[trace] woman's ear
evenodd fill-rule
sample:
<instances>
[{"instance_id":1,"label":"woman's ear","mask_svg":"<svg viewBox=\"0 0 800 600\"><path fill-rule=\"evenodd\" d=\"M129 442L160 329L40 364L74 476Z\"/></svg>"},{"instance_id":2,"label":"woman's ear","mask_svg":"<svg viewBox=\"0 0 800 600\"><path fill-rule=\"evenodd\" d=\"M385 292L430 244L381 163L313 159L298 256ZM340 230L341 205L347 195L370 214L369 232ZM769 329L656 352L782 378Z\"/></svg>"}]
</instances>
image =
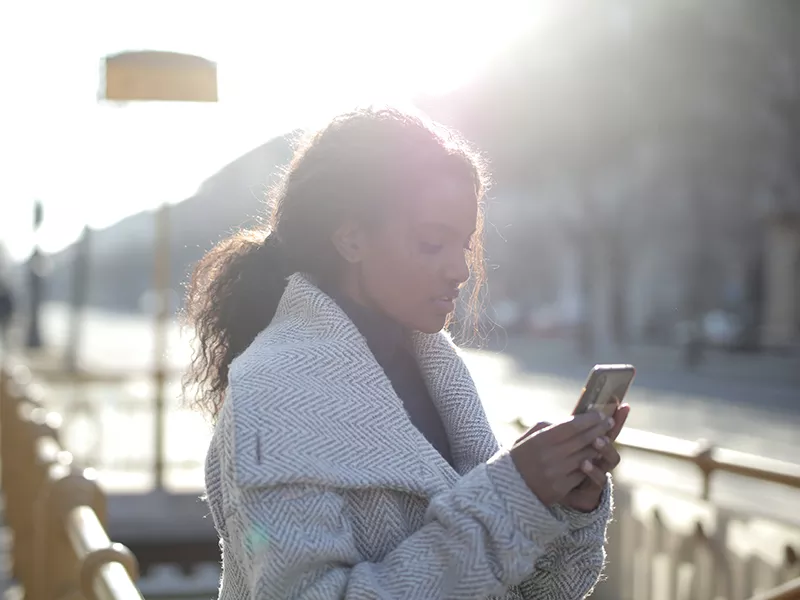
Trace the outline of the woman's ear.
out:
<instances>
[{"instance_id":1,"label":"woman's ear","mask_svg":"<svg viewBox=\"0 0 800 600\"><path fill-rule=\"evenodd\" d=\"M352 264L358 263L363 260L365 249L365 237L361 228L355 222L347 221L335 230L331 237L332 242L337 251L344 260Z\"/></svg>"}]
</instances>

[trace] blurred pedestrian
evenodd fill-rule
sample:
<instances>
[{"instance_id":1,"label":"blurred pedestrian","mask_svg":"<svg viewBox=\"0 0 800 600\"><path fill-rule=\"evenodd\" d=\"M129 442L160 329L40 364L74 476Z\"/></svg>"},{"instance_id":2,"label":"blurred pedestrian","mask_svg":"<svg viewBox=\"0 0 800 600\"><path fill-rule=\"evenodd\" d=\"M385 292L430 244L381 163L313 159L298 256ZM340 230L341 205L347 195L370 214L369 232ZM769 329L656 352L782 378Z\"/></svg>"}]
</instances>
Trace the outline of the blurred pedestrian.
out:
<instances>
[{"instance_id":1,"label":"blurred pedestrian","mask_svg":"<svg viewBox=\"0 0 800 600\"><path fill-rule=\"evenodd\" d=\"M8 334L14 314L15 307L13 294L10 284L2 278L0 278L0 343L5 347L8 342Z\"/></svg>"}]
</instances>

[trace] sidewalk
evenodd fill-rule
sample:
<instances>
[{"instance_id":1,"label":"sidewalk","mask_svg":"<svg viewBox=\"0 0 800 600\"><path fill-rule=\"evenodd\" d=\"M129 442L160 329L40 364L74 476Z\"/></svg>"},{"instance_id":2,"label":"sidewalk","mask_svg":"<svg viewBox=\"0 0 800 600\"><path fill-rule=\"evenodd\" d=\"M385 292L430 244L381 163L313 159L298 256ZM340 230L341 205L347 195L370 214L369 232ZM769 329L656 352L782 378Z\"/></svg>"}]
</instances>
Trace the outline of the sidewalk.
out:
<instances>
[{"instance_id":1,"label":"sidewalk","mask_svg":"<svg viewBox=\"0 0 800 600\"><path fill-rule=\"evenodd\" d=\"M787 358L709 353L708 360L693 374L683 369L678 348L637 347L622 351L597 352L590 360L579 356L573 343L561 340L537 340L517 338L506 341L501 352L466 350L465 355L494 430L504 443L513 442L519 432L508 425L519 418L528 426L542 420L554 421L566 418L574 406L590 367L596 362L631 362L638 367L637 378L627 398L633 409L627 426L688 440L707 439L723 447L797 463L800 446L800 397L796 363ZM100 464L102 484L112 493L129 493L150 486L148 471L131 471L122 465L135 461L144 466L153 464L153 434L152 387L143 380L122 386L105 384L83 386L79 395L59 393L59 385L51 387L47 406L65 415L64 443L78 456L94 456ZM151 330L145 320L101 315L88 321L82 364L89 369L145 369L152 363ZM172 382L167 393L166 454L169 464L182 466L169 470L169 489L194 492L202 487L202 462L212 430L200 416L180 407L178 382ZM733 483L719 491L724 497L747 501L748 506L757 506L765 496L770 498L770 506L783 516L795 514L796 493L776 492L762 485ZM692 474L669 462L628 457L626 471L637 480L692 482ZM172 364L180 367L186 354L176 330L171 331ZM43 352L38 369L58 366L59 351ZM48 330L50 348L57 349L64 335L55 327Z\"/></svg>"},{"instance_id":2,"label":"sidewalk","mask_svg":"<svg viewBox=\"0 0 800 600\"><path fill-rule=\"evenodd\" d=\"M686 439L708 438L723 446L797 462L800 444L800 358L758 354L733 354L709 349L701 366L691 373L684 368L679 347L638 346L595 352L591 358L581 357L573 340L512 337L488 351L467 351L472 372L479 385L488 412L497 412L497 423L508 422L521 415L535 420L561 418L572 409L590 368L596 363L629 362L637 366L637 376L629 396L633 409L630 426ZM151 321L143 317L89 312L86 321L81 365L91 369L148 369L153 363ZM123 404L134 408L144 422L152 418L150 390L144 382L130 398L130 386L109 396L110 387L99 385L83 391L94 406L110 411L123 410ZM51 349L65 342L64 312L50 307L43 321ZM174 325L170 329L170 362L178 370L188 358L186 343ZM178 408L178 386L173 384L167 397L171 409ZM42 363L57 366L59 352L50 351ZM67 401L57 408L70 412L75 408ZM200 422L191 428L199 432Z\"/></svg>"},{"instance_id":3,"label":"sidewalk","mask_svg":"<svg viewBox=\"0 0 800 600\"><path fill-rule=\"evenodd\" d=\"M708 363L695 372L686 372L679 360L679 351L666 348L636 348L623 352L597 353L593 361L580 357L572 344L558 340L511 339L505 346L505 352L469 351L466 356L489 413L499 422L507 422L519 415L526 424L565 418L573 408L590 368L597 362L630 362L637 366L637 377L627 397L632 409L628 425L634 428L690 440L706 439L725 447L797 463L800 452L800 385L792 383L798 369L790 360L777 357L758 357L747 365L749 356L710 355Z\"/></svg>"},{"instance_id":4,"label":"sidewalk","mask_svg":"<svg viewBox=\"0 0 800 600\"><path fill-rule=\"evenodd\" d=\"M570 339L552 339L523 336L512 336L499 343L495 343L488 349L511 355L527 368L535 370L562 368L566 365L583 368L598 363L624 362L634 364L639 372L655 375L725 380L753 385L778 386L800 386L800 354L786 354L729 352L718 349L710 348L704 351L701 363L691 372L684 367L682 349L676 346L662 346L635 344L622 348L595 349L589 358L580 355L576 342Z\"/></svg>"},{"instance_id":5,"label":"sidewalk","mask_svg":"<svg viewBox=\"0 0 800 600\"><path fill-rule=\"evenodd\" d=\"M589 359L580 355L575 343L569 340L514 337L491 349L513 359L517 371L522 374L547 375L570 379L583 384L591 367L597 363L632 363L637 369L635 388L643 387L663 393L705 397L723 401L729 406L747 406L755 403L767 410L776 412L791 418L800 418L800 356L783 356L764 354L730 353L708 349L701 364L691 372L684 366L680 347L633 346L623 349L597 350Z\"/></svg>"}]
</instances>

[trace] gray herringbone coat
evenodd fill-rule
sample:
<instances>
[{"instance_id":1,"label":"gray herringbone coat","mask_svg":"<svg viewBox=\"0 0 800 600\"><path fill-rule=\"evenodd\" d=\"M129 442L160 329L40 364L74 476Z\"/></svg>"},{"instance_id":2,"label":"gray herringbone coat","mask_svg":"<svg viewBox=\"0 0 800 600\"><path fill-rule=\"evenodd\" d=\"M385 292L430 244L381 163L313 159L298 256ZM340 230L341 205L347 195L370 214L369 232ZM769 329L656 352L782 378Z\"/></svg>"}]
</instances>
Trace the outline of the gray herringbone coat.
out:
<instances>
[{"instance_id":1,"label":"gray herringbone coat","mask_svg":"<svg viewBox=\"0 0 800 600\"><path fill-rule=\"evenodd\" d=\"M263 599L474 599L490 597L572 600L583 598L593 587L603 567L605 527L610 511L610 490L597 511L587 514L543 506L524 484L506 451L499 451L469 373L446 335L414 335L419 363L450 438L456 469L452 469L409 420L398 397L355 326L331 299L299 274L291 277L273 322L231 366L229 392L213 435L206 466L207 498L224 548L220 600Z\"/></svg>"}]
</instances>

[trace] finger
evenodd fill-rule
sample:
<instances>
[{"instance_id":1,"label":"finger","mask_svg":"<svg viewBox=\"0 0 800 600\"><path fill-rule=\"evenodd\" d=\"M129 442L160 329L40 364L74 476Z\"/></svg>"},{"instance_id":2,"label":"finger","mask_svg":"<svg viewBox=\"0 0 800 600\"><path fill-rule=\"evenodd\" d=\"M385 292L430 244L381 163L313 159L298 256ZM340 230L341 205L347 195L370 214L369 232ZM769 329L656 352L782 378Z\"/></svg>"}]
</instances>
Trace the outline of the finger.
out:
<instances>
[{"instance_id":1,"label":"finger","mask_svg":"<svg viewBox=\"0 0 800 600\"><path fill-rule=\"evenodd\" d=\"M573 454L594 443L597 439L606 435L613 426L613 419L600 416L601 420L591 428L580 432L564 442L557 447L557 452L563 456L568 456Z\"/></svg>"},{"instance_id":2,"label":"finger","mask_svg":"<svg viewBox=\"0 0 800 600\"><path fill-rule=\"evenodd\" d=\"M542 422L538 423L532 427L521 436L517 441L517 443L521 442L530 437L535 433L536 433L551 426L552 424L548 422Z\"/></svg>"},{"instance_id":3,"label":"finger","mask_svg":"<svg viewBox=\"0 0 800 600\"><path fill-rule=\"evenodd\" d=\"M568 473L580 469L582 463L586 460L594 461L600 456L599 452L591 445L585 447L563 459L559 466L559 472L564 473Z\"/></svg>"},{"instance_id":4,"label":"finger","mask_svg":"<svg viewBox=\"0 0 800 600\"><path fill-rule=\"evenodd\" d=\"M581 465L581 470L595 485L602 486L605 484L606 476L604 472L593 464L590 460L585 460Z\"/></svg>"},{"instance_id":5,"label":"finger","mask_svg":"<svg viewBox=\"0 0 800 600\"><path fill-rule=\"evenodd\" d=\"M630 410L630 406L626 404L622 404L617 409L613 417L615 424L608 434L608 437L612 440L616 440L629 415Z\"/></svg>"},{"instance_id":6,"label":"finger","mask_svg":"<svg viewBox=\"0 0 800 600\"><path fill-rule=\"evenodd\" d=\"M618 450L610 443L600 451L601 459L595 463L597 467L606 472L610 472L619 465L621 459Z\"/></svg>"},{"instance_id":7,"label":"finger","mask_svg":"<svg viewBox=\"0 0 800 600\"><path fill-rule=\"evenodd\" d=\"M566 476L561 478L558 483L554 486L558 494L562 496L565 495L581 485L586 478L586 475L580 470L576 470Z\"/></svg>"},{"instance_id":8,"label":"finger","mask_svg":"<svg viewBox=\"0 0 800 600\"><path fill-rule=\"evenodd\" d=\"M596 411L589 411L589 412L576 415L568 420L553 426L549 435L551 442L556 444L567 440L582 432L588 430L604 421L605 417L600 413Z\"/></svg>"}]
</instances>

